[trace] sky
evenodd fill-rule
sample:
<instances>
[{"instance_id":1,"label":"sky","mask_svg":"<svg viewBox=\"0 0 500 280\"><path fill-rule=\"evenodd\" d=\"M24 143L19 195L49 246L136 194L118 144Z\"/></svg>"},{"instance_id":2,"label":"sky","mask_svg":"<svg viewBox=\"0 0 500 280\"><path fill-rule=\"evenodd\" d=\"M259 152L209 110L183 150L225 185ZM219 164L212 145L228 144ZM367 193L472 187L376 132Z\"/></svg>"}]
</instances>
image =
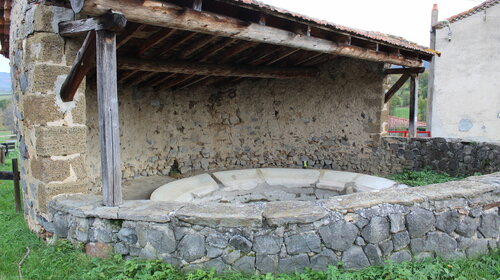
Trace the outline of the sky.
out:
<instances>
[{"instance_id":1,"label":"sky","mask_svg":"<svg viewBox=\"0 0 500 280\"><path fill-rule=\"evenodd\" d=\"M439 20L443 20L449 17L464 11L483 2L482 0L309 0L305 1L301 0L261 0L262 2L283 8L312 17L351 27L357 28L370 31L378 31L403 37L408 40L425 46L429 45L430 17L433 4L437 2L439 10ZM10 72L9 61L0 55L0 72Z\"/></svg>"}]
</instances>

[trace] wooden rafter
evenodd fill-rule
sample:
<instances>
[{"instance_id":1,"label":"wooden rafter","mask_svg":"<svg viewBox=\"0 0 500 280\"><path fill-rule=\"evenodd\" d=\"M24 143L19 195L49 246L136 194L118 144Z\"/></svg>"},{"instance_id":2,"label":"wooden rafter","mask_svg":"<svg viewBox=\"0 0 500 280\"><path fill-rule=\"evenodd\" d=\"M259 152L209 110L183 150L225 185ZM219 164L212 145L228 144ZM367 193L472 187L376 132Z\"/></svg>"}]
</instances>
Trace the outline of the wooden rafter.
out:
<instances>
[{"instance_id":1,"label":"wooden rafter","mask_svg":"<svg viewBox=\"0 0 500 280\"><path fill-rule=\"evenodd\" d=\"M209 35L193 44L184 50L182 54L179 56L183 59L185 59L190 57L196 54L199 50L203 48L207 45L213 42L218 39L220 39L216 36L211 36Z\"/></svg>"},{"instance_id":2,"label":"wooden rafter","mask_svg":"<svg viewBox=\"0 0 500 280\"><path fill-rule=\"evenodd\" d=\"M317 68L293 67L282 67L282 68L267 66L253 66L213 64L205 63L179 61L157 60L147 60L132 58L120 58L118 62L118 68L122 70L130 70L154 72L177 73L197 75L223 76L234 77L274 78L283 79L302 77L315 77L318 73Z\"/></svg>"},{"instance_id":3,"label":"wooden rafter","mask_svg":"<svg viewBox=\"0 0 500 280\"><path fill-rule=\"evenodd\" d=\"M117 40L116 48L118 49L120 48L133 38L136 33L141 31L147 26L143 24L137 24L132 28L130 28L123 32Z\"/></svg>"},{"instance_id":4,"label":"wooden rafter","mask_svg":"<svg viewBox=\"0 0 500 280\"><path fill-rule=\"evenodd\" d=\"M63 83L61 87L60 93L61 99L65 102L73 101L75 95L80 84L84 78L91 68L95 65L96 45L96 35L95 31L90 31L87 35L79 51L78 51L71 69L70 72Z\"/></svg>"},{"instance_id":5,"label":"wooden rafter","mask_svg":"<svg viewBox=\"0 0 500 280\"><path fill-rule=\"evenodd\" d=\"M230 45L235 43L238 40L234 39L227 39L226 41L220 44L215 45L208 50L207 52L203 53L201 58L200 61L201 62L205 62L222 50Z\"/></svg>"},{"instance_id":6,"label":"wooden rafter","mask_svg":"<svg viewBox=\"0 0 500 280\"><path fill-rule=\"evenodd\" d=\"M172 36L176 31L175 29L171 29L169 30L162 30L156 33L150 38L143 43L137 51L136 55L139 56L143 56L146 52L160 43L166 40Z\"/></svg>"},{"instance_id":7,"label":"wooden rafter","mask_svg":"<svg viewBox=\"0 0 500 280\"><path fill-rule=\"evenodd\" d=\"M108 11L108 12L101 16L71 21L63 21L58 24L59 30L59 35L65 37L72 37L81 35L93 30L106 30L116 32L122 31L125 27L127 23L126 18L122 14Z\"/></svg>"},{"instance_id":8,"label":"wooden rafter","mask_svg":"<svg viewBox=\"0 0 500 280\"><path fill-rule=\"evenodd\" d=\"M224 37L230 37L236 39L283 46L305 50L327 53L373 61L411 67L418 67L422 65L418 56L410 57L393 53L388 53L353 45L341 44L335 41L312 36L299 36L291 31L257 23L248 22L221 14L217 14L201 11L196 11L191 8L184 7L158 0L145 0L141 1L129 0L114 1L106 0L86 0L83 7L82 12L89 15L101 15L110 10L118 11L124 14L130 21L157 26L172 28Z\"/></svg>"},{"instance_id":9,"label":"wooden rafter","mask_svg":"<svg viewBox=\"0 0 500 280\"><path fill-rule=\"evenodd\" d=\"M163 48L158 56L164 58L169 55L169 52L176 49L177 48L191 39L197 35L199 34L195 33L189 33L189 34L182 38L183 39L178 40L173 44L165 48Z\"/></svg>"}]
</instances>

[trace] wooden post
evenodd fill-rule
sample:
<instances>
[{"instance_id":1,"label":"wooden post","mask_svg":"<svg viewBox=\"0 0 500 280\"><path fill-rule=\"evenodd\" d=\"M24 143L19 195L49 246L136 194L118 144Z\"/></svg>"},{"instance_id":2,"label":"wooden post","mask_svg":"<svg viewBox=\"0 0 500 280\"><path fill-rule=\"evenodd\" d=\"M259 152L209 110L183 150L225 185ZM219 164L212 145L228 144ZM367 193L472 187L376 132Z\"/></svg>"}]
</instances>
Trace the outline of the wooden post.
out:
<instances>
[{"instance_id":1,"label":"wooden post","mask_svg":"<svg viewBox=\"0 0 500 280\"><path fill-rule=\"evenodd\" d=\"M410 138L414 137L417 137L417 132L418 110L418 77L415 73L411 76L410 93L409 124L409 136Z\"/></svg>"},{"instance_id":2,"label":"wooden post","mask_svg":"<svg viewBox=\"0 0 500 280\"><path fill-rule=\"evenodd\" d=\"M427 112L426 117L427 127L427 131L431 131L432 119L432 110L433 104L434 88L435 66L435 61L437 57L433 56L429 68L428 85L427 100L427 109L426 107ZM434 50L436 49L436 30L434 26L438 21L438 7L435 3L432 10L431 19L430 44L430 48Z\"/></svg>"},{"instance_id":3,"label":"wooden post","mask_svg":"<svg viewBox=\"0 0 500 280\"><path fill-rule=\"evenodd\" d=\"M97 87L100 137L102 181L103 204L107 206L113 207L122 204L120 147L119 120L117 88L117 72L116 49L116 35L113 31L99 30L96 33L96 55Z\"/></svg>"},{"instance_id":4,"label":"wooden post","mask_svg":"<svg viewBox=\"0 0 500 280\"><path fill-rule=\"evenodd\" d=\"M15 159L12 159L12 164L13 180L14 192L16 208L16 212L21 212L21 203L20 184L20 179L18 166L18 162L17 158L13 158Z\"/></svg>"},{"instance_id":5,"label":"wooden post","mask_svg":"<svg viewBox=\"0 0 500 280\"><path fill-rule=\"evenodd\" d=\"M5 164L6 149L5 146L1 145L0 146L0 164L3 165Z\"/></svg>"}]
</instances>

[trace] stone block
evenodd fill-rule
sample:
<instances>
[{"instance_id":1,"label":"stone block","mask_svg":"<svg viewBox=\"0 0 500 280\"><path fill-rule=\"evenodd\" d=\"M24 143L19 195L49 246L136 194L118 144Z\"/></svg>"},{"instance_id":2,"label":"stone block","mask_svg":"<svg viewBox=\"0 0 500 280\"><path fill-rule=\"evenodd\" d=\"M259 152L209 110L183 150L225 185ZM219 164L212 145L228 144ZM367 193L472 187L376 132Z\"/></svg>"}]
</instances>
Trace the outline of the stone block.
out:
<instances>
[{"instance_id":1,"label":"stone block","mask_svg":"<svg viewBox=\"0 0 500 280\"><path fill-rule=\"evenodd\" d=\"M227 247L228 242L228 238L224 234L218 233L212 233L207 236L206 241L209 246L211 246L222 249Z\"/></svg>"},{"instance_id":2,"label":"stone block","mask_svg":"<svg viewBox=\"0 0 500 280\"><path fill-rule=\"evenodd\" d=\"M263 215L269 225L278 226L287 224L306 223L311 223L326 217L327 213L326 210L312 202L298 201L278 201L276 202L271 202L267 203L264 210Z\"/></svg>"},{"instance_id":3,"label":"stone block","mask_svg":"<svg viewBox=\"0 0 500 280\"><path fill-rule=\"evenodd\" d=\"M128 244L130 244L132 245L136 243L138 239L137 236L135 229L131 228L122 228L117 234L118 239Z\"/></svg>"},{"instance_id":4,"label":"stone block","mask_svg":"<svg viewBox=\"0 0 500 280\"><path fill-rule=\"evenodd\" d=\"M227 267L225 263L222 260L218 259L212 259L204 263L203 264L203 268L208 270L213 269L219 273L220 273L227 269L225 268Z\"/></svg>"},{"instance_id":5,"label":"stone block","mask_svg":"<svg viewBox=\"0 0 500 280\"><path fill-rule=\"evenodd\" d=\"M311 265L311 269L318 271L322 271L327 269L329 265L330 266L334 266L336 265L338 261L338 257L337 256L333 251L328 249L325 249L321 252L311 257L310 258Z\"/></svg>"},{"instance_id":6,"label":"stone block","mask_svg":"<svg viewBox=\"0 0 500 280\"><path fill-rule=\"evenodd\" d=\"M489 213L491 214L483 214L481 217L481 221L480 225L478 229L484 237L489 238L498 238L500 234L500 216L497 214Z\"/></svg>"},{"instance_id":7,"label":"stone block","mask_svg":"<svg viewBox=\"0 0 500 280\"><path fill-rule=\"evenodd\" d=\"M180 208L184 204L173 202L167 202L144 200L128 200L123 203L118 210L118 219L137 221L149 221L162 223L170 221L170 213Z\"/></svg>"},{"instance_id":8,"label":"stone block","mask_svg":"<svg viewBox=\"0 0 500 280\"><path fill-rule=\"evenodd\" d=\"M406 250L401 250L403 251L396 252L391 255L389 259L394 262L396 263L407 262L411 261L411 254Z\"/></svg>"},{"instance_id":9,"label":"stone block","mask_svg":"<svg viewBox=\"0 0 500 280\"><path fill-rule=\"evenodd\" d=\"M389 217L391 227L390 228L390 232L392 233L396 233L402 231L406 229L405 222L405 218L403 214L399 213L397 214L390 214Z\"/></svg>"},{"instance_id":10,"label":"stone block","mask_svg":"<svg viewBox=\"0 0 500 280\"><path fill-rule=\"evenodd\" d=\"M415 238L424 236L428 232L434 227L435 223L435 219L434 215L431 211L420 208L416 208L409 213L406 218L407 218L408 230L411 238Z\"/></svg>"},{"instance_id":11,"label":"stone block","mask_svg":"<svg viewBox=\"0 0 500 280\"><path fill-rule=\"evenodd\" d=\"M173 253L176 249L176 241L174 233L172 229L167 225L152 225L148 227L144 228L146 235L143 230L141 235L138 231L137 234L139 243L145 243L140 241L147 235L147 241L155 248L157 252L161 254L166 253ZM200 245L200 239L198 235L189 237L183 243L187 250L191 250L188 243L190 240L194 240L194 242L198 242L193 245ZM187 256L195 255L199 252L195 250L191 252L186 252ZM201 245L200 250L204 251L204 244Z\"/></svg>"},{"instance_id":12,"label":"stone block","mask_svg":"<svg viewBox=\"0 0 500 280\"><path fill-rule=\"evenodd\" d=\"M434 251L438 257L445 259L456 258L457 241L448 235L444 233L438 232L430 232L427 236L426 247L428 251Z\"/></svg>"},{"instance_id":13,"label":"stone block","mask_svg":"<svg viewBox=\"0 0 500 280\"><path fill-rule=\"evenodd\" d=\"M187 234L179 243L178 247L178 251L182 259L188 262L192 262L205 256L206 251L205 246L205 239L203 235L197 234Z\"/></svg>"},{"instance_id":14,"label":"stone block","mask_svg":"<svg viewBox=\"0 0 500 280\"><path fill-rule=\"evenodd\" d=\"M92 243L87 243L85 246L85 251L88 256L98 258L108 258L112 256L113 252L113 246L100 242L90 242Z\"/></svg>"},{"instance_id":15,"label":"stone block","mask_svg":"<svg viewBox=\"0 0 500 280\"><path fill-rule=\"evenodd\" d=\"M325 189L330 190L341 192L345 189L345 185L350 182L353 182L357 177L361 175L361 174L350 172L324 170L323 170L322 169L322 173L316 186L321 189Z\"/></svg>"},{"instance_id":16,"label":"stone block","mask_svg":"<svg viewBox=\"0 0 500 280\"><path fill-rule=\"evenodd\" d=\"M86 152L87 127L38 127L35 129L36 143L36 151L38 156L57 156L74 154Z\"/></svg>"},{"instance_id":17,"label":"stone block","mask_svg":"<svg viewBox=\"0 0 500 280\"><path fill-rule=\"evenodd\" d=\"M58 22L63 21L74 20L74 14L72 10L67 8L59 7L44 5L37 5L32 7L34 10L33 31L41 31L45 32L58 33Z\"/></svg>"},{"instance_id":18,"label":"stone block","mask_svg":"<svg viewBox=\"0 0 500 280\"><path fill-rule=\"evenodd\" d=\"M260 172L256 169L247 169L243 170L236 170L216 172L212 174L225 186L227 191L249 190L254 188L265 183L264 179L260 177Z\"/></svg>"},{"instance_id":19,"label":"stone block","mask_svg":"<svg viewBox=\"0 0 500 280\"><path fill-rule=\"evenodd\" d=\"M392 235L393 245L395 251L397 251L405 247L410 244L410 237L408 232L406 231L398 233Z\"/></svg>"},{"instance_id":20,"label":"stone block","mask_svg":"<svg viewBox=\"0 0 500 280\"><path fill-rule=\"evenodd\" d=\"M398 185L396 182L388 179L367 175L362 175L358 177L357 177L354 182L357 187L358 191L367 191L382 190L394 187Z\"/></svg>"},{"instance_id":21,"label":"stone block","mask_svg":"<svg viewBox=\"0 0 500 280\"><path fill-rule=\"evenodd\" d=\"M322 239L327 248L340 251L344 251L351 247L357 237L359 232L357 227L353 224L342 221L338 221L331 224L319 228L319 232Z\"/></svg>"},{"instance_id":22,"label":"stone block","mask_svg":"<svg viewBox=\"0 0 500 280\"><path fill-rule=\"evenodd\" d=\"M37 198L38 202L38 206L41 211L45 213L47 212L47 207L49 202L53 196L61 194L78 193L82 193L88 191L88 182L84 181L83 182L61 183L56 183L42 184L38 185Z\"/></svg>"},{"instance_id":23,"label":"stone block","mask_svg":"<svg viewBox=\"0 0 500 280\"><path fill-rule=\"evenodd\" d=\"M449 234L450 233L454 232L455 230L458 226L460 222L460 217L457 211L455 210L451 210L445 212L438 215L436 219L436 228L440 230Z\"/></svg>"},{"instance_id":24,"label":"stone block","mask_svg":"<svg viewBox=\"0 0 500 280\"><path fill-rule=\"evenodd\" d=\"M278 256L276 255L257 255L255 265L258 270L262 273L267 273L276 272L278 268Z\"/></svg>"},{"instance_id":25,"label":"stone block","mask_svg":"<svg viewBox=\"0 0 500 280\"><path fill-rule=\"evenodd\" d=\"M203 174L194 176L174 181L166 184L156 189L151 195L151 200L156 201L166 201L187 202L191 202L195 196L203 196L219 189L217 182L213 180L211 176L207 174Z\"/></svg>"},{"instance_id":26,"label":"stone block","mask_svg":"<svg viewBox=\"0 0 500 280\"><path fill-rule=\"evenodd\" d=\"M31 74L29 77L32 87L32 93L57 94L56 90L60 88L64 80L64 76L68 75L71 67L64 66L60 66L44 64L35 65ZM59 76L62 79L58 79Z\"/></svg>"},{"instance_id":27,"label":"stone block","mask_svg":"<svg viewBox=\"0 0 500 280\"><path fill-rule=\"evenodd\" d=\"M267 255L276 254L280 252L281 246L284 240L280 237L269 235L259 235L261 236L256 236L254 240L253 251L254 251L258 254L263 254Z\"/></svg>"},{"instance_id":28,"label":"stone block","mask_svg":"<svg viewBox=\"0 0 500 280\"><path fill-rule=\"evenodd\" d=\"M361 269L366 267L370 265L370 263L366 255L361 247L357 246L352 246L342 254L342 262L344 263L344 267L348 269Z\"/></svg>"},{"instance_id":29,"label":"stone block","mask_svg":"<svg viewBox=\"0 0 500 280\"><path fill-rule=\"evenodd\" d=\"M303 254L302 255L298 255L286 258L283 258L279 260L279 271L283 273L285 273L302 272L306 267L310 267L310 261L307 255Z\"/></svg>"},{"instance_id":30,"label":"stone block","mask_svg":"<svg viewBox=\"0 0 500 280\"><path fill-rule=\"evenodd\" d=\"M76 105L75 106L71 111L73 122L75 124L85 125L86 123L86 100L83 95L79 97L77 92L77 96L75 97L75 101ZM82 85L78 88L80 89L86 85L82 81Z\"/></svg>"},{"instance_id":31,"label":"stone block","mask_svg":"<svg viewBox=\"0 0 500 280\"><path fill-rule=\"evenodd\" d=\"M375 266L381 265L383 264L382 257L382 253L378 246L373 244L369 244L365 246L364 251L371 265L377 265Z\"/></svg>"},{"instance_id":32,"label":"stone block","mask_svg":"<svg viewBox=\"0 0 500 280\"><path fill-rule=\"evenodd\" d=\"M35 96L33 95L24 97L22 102L23 106L22 110L23 110L25 124L29 126L32 125L45 125L49 122L60 120L64 119L64 114L58 107L56 103L56 95L39 95Z\"/></svg>"},{"instance_id":33,"label":"stone block","mask_svg":"<svg viewBox=\"0 0 500 280\"><path fill-rule=\"evenodd\" d=\"M50 62L56 64L60 64L62 61L65 48L64 39L60 36L55 33L36 33L31 36L27 38L26 42L25 53L27 59L26 62L31 64L43 62Z\"/></svg>"},{"instance_id":34,"label":"stone block","mask_svg":"<svg viewBox=\"0 0 500 280\"><path fill-rule=\"evenodd\" d=\"M370 221L368 225L364 227L361 233L363 237L366 242L376 244L388 238L389 236L389 223L386 217L374 216Z\"/></svg>"},{"instance_id":35,"label":"stone block","mask_svg":"<svg viewBox=\"0 0 500 280\"><path fill-rule=\"evenodd\" d=\"M35 158L30 161L31 166L31 170L32 176L41 181L47 183L54 181L63 181L70 176L70 160L54 160L50 158L40 158Z\"/></svg>"},{"instance_id":36,"label":"stone block","mask_svg":"<svg viewBox=\"0 0 500 280\"><path fill-rule=\"evenodd\" d=\"M240 235L235 235L229 240L229 244L234 248L244 253L249 253L251 250L252 246L252 242L250 241L246 238Z\"/></svg>"},{"instance_id":37,"label":"stone block","mask_svg":"<svg viewBox=\"0 0 500 280\"><path fill-rule=\"evenodd\" d=\"M321 241L319 237L315 234L309 233L311 234L299 234L285 237L285 243L288 254L295 255L295 254L316 252L317 253L321 251Z\"/></svg>"},{"instance_id":38,"label":"stone block","mask_svg":"<svg viewBox=\"0 0 500 280\"><path fill-rule=\"evenodd\" d=\"M236 271L249 274L255 272L255 260L256 258L252 256L243 256L235 262L232 266L232 268Z\"/></svg>"},{"instance_id":39,"label":"stone block","mask_svg":"<svg viewBox=\"0 0 500 280\"><path fill-rule=\"evenodd\" d=\"M466 250L465 250L467 257L471 257L471 258L486 254L489 252L488 247L488 240L484 239L479 239L475 240L472 240Z\"/></svg>"},{"instance_id":40,"label":"stone block","mask_svg":"<svg viewBox=\"0 0 500 280\"><path fill-rule=\"evenodd\" d=\"M295 169L273 168L264 168L259 170L262 174L266 183L271 186L299 187L308 186L315 184L318 180L320 175L320 170L304 169Z\"/></svg>"},{"instance_id":41,"label":"stone block","mask_svg":"<svg viewBox=\"0 0 500 280\"><path fill-rule=\"evenodd\" d=\"M200 205L190 204L178 210L175 214L177 218L188 223L208 226L216 228L217 227L238 227L247 226L254 227L262 225L262 210L252 205L230 204L216 204Z\"/></svg>"}]
</instances>

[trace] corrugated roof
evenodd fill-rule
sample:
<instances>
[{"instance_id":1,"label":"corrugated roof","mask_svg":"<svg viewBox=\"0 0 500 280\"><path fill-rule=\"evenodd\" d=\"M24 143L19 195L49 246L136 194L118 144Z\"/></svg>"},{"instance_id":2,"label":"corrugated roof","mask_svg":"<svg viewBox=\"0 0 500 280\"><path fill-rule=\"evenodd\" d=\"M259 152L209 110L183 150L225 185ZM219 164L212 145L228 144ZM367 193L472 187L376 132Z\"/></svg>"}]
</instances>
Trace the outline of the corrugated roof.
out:
<instances>
[{"instance_id":1,"label":"corrugated roof","mask_svg":"<svg viewBox=\"0 0 500 280\"><path fill-rule=\"evenodd\" d=\"M418 44L407 40L401 37L374 31L369 31L353 28L314 18L277 7L254 0L216 0L228 3L232 3L254 9L260 10L264 12L269 13L286 18L292 19L306 23L315 25L329 29L333 31L342 32L358 37L385 43L394 46L424 53L430 55L434 55L435 53L427 47L419 45Z\"/></svg>"},{"instance_id":2,"label":"corrugated roof","mask_svg":"<svg viewBox=\"0 0 500 280\"><path fill-rule=\"evenodd\" d=\"M463 19L478 13L487 9L500 3L500 0L488 0L468 10L448 18L444 21L442 21L438 22L435 26L436 30L444 27L446 22L452 23Z\"/></svg>"}]
</instances>

